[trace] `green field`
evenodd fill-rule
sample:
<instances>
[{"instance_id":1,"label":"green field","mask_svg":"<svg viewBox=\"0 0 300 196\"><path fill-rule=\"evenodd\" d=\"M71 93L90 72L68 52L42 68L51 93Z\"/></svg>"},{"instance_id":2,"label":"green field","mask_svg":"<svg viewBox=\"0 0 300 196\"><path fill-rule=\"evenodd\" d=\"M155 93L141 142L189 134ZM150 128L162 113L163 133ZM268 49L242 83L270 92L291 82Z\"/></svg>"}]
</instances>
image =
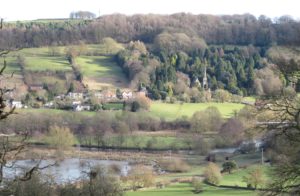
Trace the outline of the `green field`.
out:
<instances>
[{"instance_id":1,"label":"green field","mask_svg":"<svg viewBox=\"0 0 300 196\"><path fill-rule=\"evenodd\" d=\"M167 120L173 120L177 118L184 117L182 116L190 117L197 111L205 110L208 107L213 106L217 108L219 110L223 117L227 118L232 116L234 112L234 111L238 111L244 107L244 105L242 104L230 103L195 103L171 104L159 102L152 102L151 105L150 111L151 115L164 118Z\"/></svg>"},{"instance_id":2,"label":"green field","mask_svg":"<svg viewBox=\"0 0 300 196\"><path fill-rule=\"evenodd\" d=\"M243 176L247 176L247 175L250 171L254 170L256 166L261 166L259 165L251 165L251 166L245 169L242 169L235 171L231 174L227 174L223 175L223 178L221 182L220 183L221 185L238 186L246 187L248 185L244 182L243 181ZM263 169L265 175L264 177L267 181L267 175L269 168L270 167L265 167L261 168Z\"/></svg>"},{"instance_id":3,"label":"green field","mask_svg":"<svg viewBox=\"0 0 300 196\"><path fill-rule=\"evenodd\" d=\"M66 46L33 48L27 48L8 54L7 59L7 68L6 73L21 73L20 65L18 65L17 57L21 55L24 59L25 71L72 71L72 67L66 58L66 52L69 47L73 47L80 55L76 59L76 63L83 75L83 83L88 86L90 90L102 90L106 88L114 89L119 88L121 89L128 88L128 81L121 68L117 65L112 56L101 56L106 54L103 44L88 44L86 45L77 45L65 47ZM39 79L41 83L45 82L41 79Z\"/></svg>"},{"instance_id":4,"label":"green field","mask_svg":"<svg viewBox=\"0 0 300 196\"><path fill-rule=\"evenodd\" d=\"M113 61L112 57L102 56L83 56L85 57L80 57L76 58L76 62L80 67L83 73L84 77L101 77L110 76L114 75L118 77L124 77L124 75L121 68Z\"/></svg>"},{"instance_id":5,"label":"green field","mask_svg":"<svg viewBox=\"0 0 300 196\"><path fill-rule=\"evenodd\" d=\"M67 61L66 58L62 57L44 57L40 56L38 57L25 57L25 68L26 70L35 71L44 71L48 70L55 71L70 71L73 69Z\"/></svg>"},{"instance_id":6,"label":"green field","mask_svg":"<svg viewBox=\"0 0 300 196\"><path fill-rule=\"evenodd\" d=\"M112 57L106 56L84 56L76 58L76 62L80 68L83 74L83 83L87 85L88 85L89 89L94 90L104 89L103 88L103 87L107 87L115 89L118 88L127 88L128 86L128 82L121 68L113 61Z\"/></svg>"},{"instance_id":7,"label":"green field","mask_svg":"<svg viewBox=\"0 0 300 196\"><path fill-rule=\"evenodd\" d=\"M257 193L253 191L238 190L214 187L206 185L203 185L203 192L198 194L193 193L193 188L191 184L185 183L176 183L178 184L174 184L162 189L151 189L133 192L128 192L127 191L126 196L191 196L199 195L208 196L226 196L226 195L230 196L234 195L239 196L253 196L257 195Z\"/></svg>"},{"instance_id":8,"label":"green field","mask_svg":"<svg viewBox=\"0 0 300 196\"><path fill-rule=\"evenodd\" d=\"M21 69L17 62L17 58L15 57L7 57L6 60L7 65L5 71L4 69L4 73L10 74L14 73L15 74L19 74L21 73ZM3 64L4 66L2 59L0 62L0 66L2 69Z\"/></svg>"}]
</instances>

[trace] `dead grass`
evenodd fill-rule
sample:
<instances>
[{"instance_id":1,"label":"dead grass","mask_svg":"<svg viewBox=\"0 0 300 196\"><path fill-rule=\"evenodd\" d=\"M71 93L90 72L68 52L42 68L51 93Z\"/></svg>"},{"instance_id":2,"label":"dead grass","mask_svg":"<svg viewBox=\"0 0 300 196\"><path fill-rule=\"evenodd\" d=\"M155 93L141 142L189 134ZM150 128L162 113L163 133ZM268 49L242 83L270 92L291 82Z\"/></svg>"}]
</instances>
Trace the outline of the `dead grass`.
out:
<instances>
[{"instance_id":1,"label":"dead grass","mask_svg":"<svg viewBox=\"0 0 300 196\"><path fill-rule=\"evenodd\" d=\"M124 78L120 78L117 76L113 75L109 77L101 77L97 78L91 77L86 77L83 79L83 83L88 86L89 89L92 90L98 90L106 88L111 88L115 89L119 88L121 89L128 88L128 81Z\"/></svg>"}]
</instances>

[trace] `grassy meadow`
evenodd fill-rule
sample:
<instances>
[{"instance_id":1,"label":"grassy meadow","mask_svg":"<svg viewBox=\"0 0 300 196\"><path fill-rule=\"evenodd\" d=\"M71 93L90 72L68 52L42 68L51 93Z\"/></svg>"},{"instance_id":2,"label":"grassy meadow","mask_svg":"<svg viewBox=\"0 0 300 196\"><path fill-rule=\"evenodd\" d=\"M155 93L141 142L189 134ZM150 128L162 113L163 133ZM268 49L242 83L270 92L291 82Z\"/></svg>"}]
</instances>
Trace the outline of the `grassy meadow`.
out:
<instances>
[{"instance_id":1,"label":"grassy meadow","mask_svg":"<svg viewBox=\"0 0 300 196\"><path fill-rule=\"evenodd\" d=\"M258 195L256 192L252 191L243 190L239 190L223 188L214 187L206 185L203 185L203 192L196 194L193 192L193 188L191 184L187 183L176 183L161 189L148 189L134 192L132 191L126 193L125 195L128 196L193 196L197 195L206 196L223 196L227 195L233 196L231 195L242 196L253 196Z\"/></svg>"},{"instance_id":2,"label":"grassy meadow","mask_svg":"<svg viewBox=\"0 0 300 196\"><path fill-rule=\"evenodd\" d=\"M244 107L244 105L243 104L231 103L182 103L171 104L159 102L152 102L151 105L150 111L151 115L162 118L164 118L167 120L174 120L178 118L185 117L191 117L195 112L199 111L204 110L208 107L213 106L217 108L220 112L224 118L228 118L232 116L233 116L234 112L238 111Z\"/></svg>"},{"instance_id":3,"label":"grassy meadow","mask_svg":"<svg viewBox=\"0 0 300 196\"><path fill-rule=\"evenodd\" d=\"M41 56L37 57L25 57L25 69L31 71L48 71L46 70L55 71L71 71L72 69L71 65L67 62L66 58L62 57L44 57Z\"/></svg>"},{"instance_id":4,"label":"grassy meadow","mask_svg":"<svg viewBox=\"0 0 300 196\"><path fill-rule=\"evenodd\" d=\"M121 68L113 61L113 57L111 55L107 55L104 46L100 44L92 44L90 45L80 45L64 47L64 46L55 47L25 48L19 51L12 52L6 57L7 61L7 68L4 72L9 73L22 74L20 65L18 63L18 56L22 56L24 60L25 71L32 71L37 72L48 71L57 72L55 71L69 72L73 71L72 67L66 58L66 52L69 47L74 47L79 51L80 55L75 59L83 75L83 83L88 86L90 90L99 90L105 88L109 88L113 89L120 88L128 88L128 81ZM45 81L39 81L42 83ZM38 80L43 80L42 78Z\"/></svg>"},{"instance_id":5,"label":"grassy meadow","mask_svg":"<svg viewBox=\"0 0 300 196\"><path fill-rule=\"evenodd\" d=\"M123 73L120 67L113 61L112 57L102 56L85 56L81 57L77 57L76 62L80 67L85 77L105 77L113 75L115 75L118 77L122 77Z\"/></svg>"},{"instance_id":6,"label":"grassy meadow","mask_svg":"<svg viewBox=\"0 0 300 196\"><path fill-rule=\"evenodd\" d=\"M129 85L127 84L127 80L121 68L113 61L112 57L108 56L81 56L76 59L76 62L79 66L82 71L83 75L83 83L84 83L90 87L88 88L93 90L102 89L103 87L118 88L125 88Z\"/></svg>"}]
</instances>

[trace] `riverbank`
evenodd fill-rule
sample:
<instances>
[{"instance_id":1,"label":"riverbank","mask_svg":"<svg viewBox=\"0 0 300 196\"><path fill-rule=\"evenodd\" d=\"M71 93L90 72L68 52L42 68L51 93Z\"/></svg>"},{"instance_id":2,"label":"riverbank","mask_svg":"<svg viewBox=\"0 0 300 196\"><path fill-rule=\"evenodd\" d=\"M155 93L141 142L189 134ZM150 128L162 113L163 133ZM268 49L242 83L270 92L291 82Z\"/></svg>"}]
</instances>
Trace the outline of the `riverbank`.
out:
<instances>
[{"instance_id":1,"label":"riverbank","mask_svg":"<svg viewBox=\"0 0 300 196\"><path fill-rule=\"evenodd\" d=\"M162 159L171 156L174 158L182 158L186 157L186 155L179 153L172 152L170 156L170 151L157 151L159 152L151 151L136 151L114 150L105 150L97 149L99 150L94 149L90 150L86 148L83 149L79 148L71 148L63 151L59 151L53 148L42 146L37 147L31 146L28 150L21 154L18 158L21 159L55 159L78 158L92 159L105 160L127 161L131 163L148 163L152 161Z\"/></svg>"}]
</instances>

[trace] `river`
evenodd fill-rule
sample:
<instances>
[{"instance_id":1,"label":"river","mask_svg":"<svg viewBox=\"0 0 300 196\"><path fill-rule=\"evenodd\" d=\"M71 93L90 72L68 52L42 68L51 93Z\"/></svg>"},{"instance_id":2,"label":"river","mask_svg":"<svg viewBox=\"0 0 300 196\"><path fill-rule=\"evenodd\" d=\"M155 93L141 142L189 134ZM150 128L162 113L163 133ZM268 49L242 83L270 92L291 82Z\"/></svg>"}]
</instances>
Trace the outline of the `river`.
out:
<instances>
[{"instance_id":1,"label":"river","mask_svg":"<svg viewBox=\"0 0 300 196\"><path fill-rule=\"evenodd\" d=\"M89 159L68 158L61 161L57 162L57 164L42 170L41 169L41 173L52 176L54 181L59 184L75 181L79 179L84 175L83 171L88 172L91 167L99 165L106 167L113 165L119 166L120 170L119 175L127 176L129 169L130 171L130 166L128 162L124 161L103 160ZM4 176L7 178L15 176L20 174L23 168L29 168L30 166L34 166L37 162L33 160L19 160L15 162L14 169L9 168L5 168L4 172ZM41 167L55 163L56 162L50 159L48 160L42 160L39 167Z\"/></svg>"}]
</instances>

